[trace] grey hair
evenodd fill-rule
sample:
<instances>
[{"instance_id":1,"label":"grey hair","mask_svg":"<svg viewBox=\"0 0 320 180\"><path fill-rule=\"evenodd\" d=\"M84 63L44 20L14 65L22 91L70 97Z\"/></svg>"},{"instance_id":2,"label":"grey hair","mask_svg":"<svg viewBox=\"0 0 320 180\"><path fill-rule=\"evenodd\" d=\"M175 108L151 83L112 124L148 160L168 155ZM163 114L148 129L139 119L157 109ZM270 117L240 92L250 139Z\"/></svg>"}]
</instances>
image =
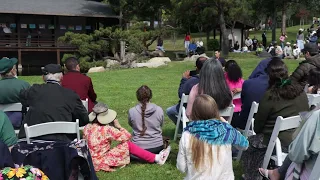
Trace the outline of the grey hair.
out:
<instances>
[{"instance_id":1,"label":"grey hair","mask_svg":"<svg viewBox=\"0 0 320 180\"><path fill-rule=\"evenodd\" d=\"M14 67L8 72L0 75L2 78L8 78L15 77L17 75L16 71L14 71L12 70L16 68L16 66L12 66Z\"/></svg>"},{"instance_id":2,"label":"grey hair","mask_svg":"<svg viewBox=\"0 0 320 180\"><path fill-rule=\"evenodd\" d=\"M231 92L228 86L224 75L223 68L219 60L213 58L209 58L204 64L200 72L199 77L200 79L198 87L198 93L201 94L206 94L212 97L216 102L220 111L226 108L230 105L232 101L232 97Z\"/></svg>"},{"instance_id":3,"label":"grey hair","mask_svg":"<svg viewBox=\"0 0 320 180\"><path fill-rule=\"evenodd\" d=\"M62 72L60 73L50 74L50 73L44 76L44 80L46 81L50 80L54 81L61 82L63 76Z\"/></svg>"}]
</instances>

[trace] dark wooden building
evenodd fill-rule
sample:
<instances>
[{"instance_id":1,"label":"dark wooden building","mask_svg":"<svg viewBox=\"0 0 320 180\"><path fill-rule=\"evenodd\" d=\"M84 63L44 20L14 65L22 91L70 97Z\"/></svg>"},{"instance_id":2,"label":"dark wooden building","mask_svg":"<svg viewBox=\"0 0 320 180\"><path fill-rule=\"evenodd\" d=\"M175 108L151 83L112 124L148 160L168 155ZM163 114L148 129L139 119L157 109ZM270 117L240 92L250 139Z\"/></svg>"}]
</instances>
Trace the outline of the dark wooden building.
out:
<instances>
[{"instance_id":1,"label":"dark wooden building","mask_svg":"<svg viewBox=\"0 0 320 180\"><path fill-rule=\"evenodd\" d=\"M90 33L102 26L110 26L119 24L120 16L114 13L111 8L107 5L99 2L87 0L1 0L0 11L0 57L17 57L19 61L19 66L42 66L49 63L60 63L60 59L65 52L74 52L78 49L74 47L59 43L57 39L68 31L78 33Z\"/></svg>"}]
</instances>

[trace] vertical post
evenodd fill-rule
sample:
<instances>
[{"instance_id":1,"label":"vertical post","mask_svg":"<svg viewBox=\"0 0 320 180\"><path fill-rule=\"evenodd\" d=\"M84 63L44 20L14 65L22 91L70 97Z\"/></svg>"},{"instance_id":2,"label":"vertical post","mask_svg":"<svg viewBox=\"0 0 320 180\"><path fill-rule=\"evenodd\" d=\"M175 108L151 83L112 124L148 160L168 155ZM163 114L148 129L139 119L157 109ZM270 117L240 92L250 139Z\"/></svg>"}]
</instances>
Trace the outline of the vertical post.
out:
<instances>
[{"instance_id":1,"label":"vertical post","mask_svg":"<svg viewBox=\"0 0 320 180\"><path fill-rule=\"evenodd\" d=\"M125 41L120 41L120 56L121 60L124 60L125 56L125 43L126 45Z\"/></svg>"},{"instance_id":2,"label":"vertical post","mask_svg":"<svg viewBox=\"0 0 320 180\"><path fill-rule=\"evenodd\" d=\"M57 64L60 64L61 63L60 58L60 49L57 49Z\"/></svg>"},{"instance_id":3,"label":"vertical post","mask_svg":"<svg viewBox=\"0 0 320 180\"><path fill-rule=\"evenodd\" d=\"M20 19L20 15L18 15L20 14L16 15L16 26L18 37L17 35L18 40L18 44L17 45L19 49L21 46L21 38L20 31L21 33L20 27L21 29L20 22L21 24Z\"/></svg>"},{"instance_id":4,"label":"vertical post","mask_svg":"<svg viewBox=\"0 0 320 180\"><path fill-rule=\"evenodd\" d=\"M241 32L241 38L240 49L242 50L244 39L244 30L242 27Z\"/></svg>"},{"instance_id":5,"label":"vertical post","mask_svg":"<svg viewBox=\"0 0 320 180\"><path fill-rule=\"evenodd\" d=\"M19 47L18 52L18 67L21 66L22 68L22 58L21 60L22 56L21 54L21 50Z\"/></svg>"}]
</instances>

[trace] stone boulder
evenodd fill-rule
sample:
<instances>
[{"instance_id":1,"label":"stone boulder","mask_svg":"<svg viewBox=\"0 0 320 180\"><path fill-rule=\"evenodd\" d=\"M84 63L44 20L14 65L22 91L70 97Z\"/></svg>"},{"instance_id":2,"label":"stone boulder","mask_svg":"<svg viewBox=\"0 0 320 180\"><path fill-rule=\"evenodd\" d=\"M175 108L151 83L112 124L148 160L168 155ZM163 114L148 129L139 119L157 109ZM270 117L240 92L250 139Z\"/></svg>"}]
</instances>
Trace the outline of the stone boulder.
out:
<instances>
[{"instance_id":1,"label":"stone boulder","mask_svg":"<svg viewBox=\"0 0 320 180\"><path fill-rule=\"evenodd\" d=\"M105 68L101 66L97 67L93 67L89 69L88 73L93 73L100 72L104 72L105 70Z\"/></svg>"},{"instance_id":2,"label":"stone boulder","mask_svg":"<svg viewBox=\"0 0 320 180\"><path fill-rule=\"evenodd\" d=\"M155 57L164 57L164 52L160 50L154 50L156 51L152 51L150 54L150 56Z\"/></svg>"},{"instance_id":3,"label":"stone boulder","mask_svg":"<svg viewBox=\"0 0 320 180\"><path fill-rule=\"evenodd\" d=\"M160 66L166 65L166 63L164 62L152 62L148 63L136 63L136 67L141 68L141 67L156 68Z\"/></svg>"},{"instance_id":4,"label":"stone boulder","mask_svg":"<svg viewBox=\"0 0 320 180\"><path fill-rule=\"evenodd\" d=\"M120 64L120 62L115 60L108 59L104 61L108 62L107 63L107 66L105 67L109 68L113 66L119 66Z\"/></svg>"},{"instance_id":5,"label":"stone boulder","mask_svg":"<svg viewBox=\"0 0 320 180\"><path fill-rule=\"evenodd\" d=\"M191 57L187 57L183 60L186 61L196 61L198 57L199 59L200 55L201 57L205 57L209 58L210 57L206 56L205 52L204 54L198 55L192 55Z\"/></svg>"},{"instance_id":6,"label":"stone boulder","mask_svg":"<svg viewBox=\"0 0 320 180\"><path fill-rule=\"evenodd\" d=\"M153 63L162 62L167 63L171 62L170 58L166 57L155 57L146 62L149 63Z\"/></svg>"}]
</instances>

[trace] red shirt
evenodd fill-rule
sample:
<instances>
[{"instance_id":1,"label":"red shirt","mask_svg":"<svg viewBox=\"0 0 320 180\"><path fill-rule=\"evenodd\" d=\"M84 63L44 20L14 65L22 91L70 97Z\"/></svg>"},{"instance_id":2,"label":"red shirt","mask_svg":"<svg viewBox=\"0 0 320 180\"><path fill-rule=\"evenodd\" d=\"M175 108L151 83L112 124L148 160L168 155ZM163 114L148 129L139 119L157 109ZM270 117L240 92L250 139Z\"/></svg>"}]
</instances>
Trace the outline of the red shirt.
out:
<instances>
[{"instance_id":1,"label":"red shirt","mask_svg":"<svg viewBox=\"0 0 320 180\"><path fill-rule=\"evenodd\" d=\"M91 78L85 75L84 75L77 71L69 71L68 73L64 75L62 83L62 86L68 89L70 89L77 93L82 101L88 98L88 111L91 112L92 112L92 108L94 107L94 102L96 101L96 97L97 97L92 84Z\"/></svg>"},{"instance_id":2,"label":"red shirt","mask_svg":"<svg viewBox=\"0 0 320 180\"><path fill-rule=\"evenodd\" d=\"M185 38L185 41L190 41L191 40L191 36L189 35L188 34Z\"/></svg>"}]
</instances>

